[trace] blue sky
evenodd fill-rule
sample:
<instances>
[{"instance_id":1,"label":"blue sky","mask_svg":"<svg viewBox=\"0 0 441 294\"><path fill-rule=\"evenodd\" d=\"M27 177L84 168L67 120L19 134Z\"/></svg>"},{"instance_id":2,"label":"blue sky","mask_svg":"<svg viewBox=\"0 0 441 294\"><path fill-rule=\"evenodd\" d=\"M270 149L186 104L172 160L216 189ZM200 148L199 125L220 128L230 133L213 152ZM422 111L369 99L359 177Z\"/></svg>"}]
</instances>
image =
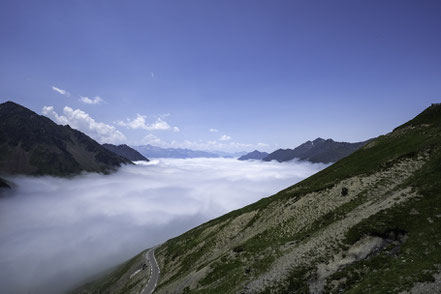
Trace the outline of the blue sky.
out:
<instances>
[{"instance_id":1,"label":"blue sky","mask_svg":"<svg viewBox=\"0 0 441 294\"><path fill-rule=\"evenodd\" d=\"M270 151L282 147L293 147L307 140L322 137L345 141L359 141L385 133L416 115L432 103L441 101L441 2L436 0L403 1L341 1L217 0L97 1L13 1L1 0L0 5L0 101L13 100L39 113L44 113L59 123L69 123L102 142L137 144L151 143L155 145L199 149L245 150L258 149Z\"/></svg>"}]
</instances>

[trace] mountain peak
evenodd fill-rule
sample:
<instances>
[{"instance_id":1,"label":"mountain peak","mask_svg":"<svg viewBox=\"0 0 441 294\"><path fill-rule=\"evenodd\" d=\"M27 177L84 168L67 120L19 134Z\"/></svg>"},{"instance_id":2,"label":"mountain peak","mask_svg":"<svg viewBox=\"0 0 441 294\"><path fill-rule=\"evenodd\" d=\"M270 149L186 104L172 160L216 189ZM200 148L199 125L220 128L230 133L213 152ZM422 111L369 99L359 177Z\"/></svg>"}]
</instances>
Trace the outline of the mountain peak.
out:
<instances>
[{"instance_id":1,"label":"mountain peak","mask_svg":"<svg viewBox=\"0 0 441 294\"><path fill-rule=\"evenodd\" d=\"M27 108L11 101L0 104L0 148L4 156L0 161L0 172L12 174L23 174L42 175L47 174L60 176L80 173L81 171L100 172L107 172L114 169L124 163L130 163L130 161L111 152L83 133L67 126L58 125L48 118L38 114Z\"/></svg>"},{"instance_id":2,"label":"mountain peak","mask_svg":"<svg viewBox=\"0 0 441 294\"><path fill-rule=\"evenodd\" d=\"M409 127L415 127L419 126L423 127L436 126L441 125L441 103L432 103L431 106L427 107L426 109L411 120L400 126L399 126L393 130L393 132L400 131L405 129Z\"/></svg>"},{"instance_id":3,"label":"mountain peak","mask_svg":"<svg viewBox=\"0 0 441 294\"><path fill-rule=\"evenodd\" d=\"M29 109L23 106L12 101L7 101L5 102L0 104L0 111L5 112L17 112L17 111L30 113L35 114L37 114L36 113Z\"/></svg>"},{"instance_id":4,"label":"mountain peak","mask_svg":"<svg viewBox=\"0 0 441 294\"><path fill-rule=\"evenodd\" d=\"M12 101L7 101L5 102L0 104L1 107L1 105L10 106L15 106L23 108L26 108L24 107L23 106Z\"/></svg>"},{"instance_id":5,"label":"mountain peak","mask_svg":"<svg viewBox=\"0 0 441 294\"><path fill-rule=\"evenodd\" d=\"M268 156L268 153L264 152L261 152L257 150L255 150L238 158L238 160L261 160Z\"/></svg>"},{"instance_id":6,"label":"mountain peak","mask_svg":"<svg viewBox=\"0 0 441 294\"><path fill-rule=\"evenodd\" d=\"M316 144L321 143L326 141L328 141L320 137L317 138L311 142L314 144ZM330 140L332 140L331 138Z\"/></svg>"},{"instance_id":7,"label":"mountain peak","mask_svg":"<svg viewBox=\"0 0 441 294\"><path fill-rule=\"evenodd\" d=\"M102 146L108 150L114 152L114 153L127 159L133 161L149 161L147 158L134 149L129 146L125 144L118 145L118 146L111 144L103 144Z\"/></svg>"},{"instance_id":8,"label":"mountain peak","mask_svg":"<svg viewBox=\"0 0 441 294\"><path fill-rule=\"evenodd\" d=\"M431 105L409 122L413 125L431 124L436 123L441 123L441 103L432 103Z\"/></svg>"}]
</instances>

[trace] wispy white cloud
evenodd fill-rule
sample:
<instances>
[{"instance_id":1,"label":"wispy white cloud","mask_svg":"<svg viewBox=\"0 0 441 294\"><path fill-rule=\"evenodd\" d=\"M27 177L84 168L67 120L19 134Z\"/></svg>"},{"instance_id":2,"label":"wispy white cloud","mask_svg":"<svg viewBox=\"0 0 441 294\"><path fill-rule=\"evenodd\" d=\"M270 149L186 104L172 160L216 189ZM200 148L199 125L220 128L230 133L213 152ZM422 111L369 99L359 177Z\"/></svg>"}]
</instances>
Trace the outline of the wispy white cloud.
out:
<instances>
[{"instance_id":1,"label":"wispy white cloud","mask_svg":"<svg viewBox=\"0 0 441 294\"><path fill-rule=\"evenodd\" d=\"M151 144L157 146L159 146L163 144L163 143L160 138L152 134L147 134L142 140L142 144Z\"/></svg>"},{"instance_id":2,"label":"wispy white cloud","mask_svg":"<svg viewBox=\"0 0 441 294\"><path fill-rule=\"evenodd\" d=\"M169 130L171 128L169 124L161 119L162 118L157 118L157 120L153 123L149 125L146 125L146 130Z\"/></svg>"},{"instance_id":3,"label":"wispy white cloud","mask_svg":"<svg viewBox=\"0 0 441 294\"><path fill-rule=\"evenodd\" d=\"M118 121L117 123L118 125L126 127L130 129L144 129L147 127L145 122L146 116L144 116L139 114L138 113L136 118L132 120L129 119L128 118L126 122L122 121Z\"/></svg>"},{"instance_id":4,"label":"wispy white cloud","mask_svg":"<svg viewBox=\"0 0 441 294\"><path fill-rule=\"evenodd\" d=\"M257 146L263 148L269 147L269 145L268 144L259 142L258 144L257 142Z\"/></svg>"},{"instance_id":5,"label":"wispy white cloud","mask_svg":"<svg viewBox=\"0 0 441 294\"><path fill-rule=\"evenodd\" d=\"M212 128L211 129L210 127L209 132L214 132L214 133L218 132L218 129Z\"/></svg>"},{"instance_id":6,"label":"wispy white cloud","mask_svg":"<svg viewBox=\"0 0 441 294\"><path fill-rule=\"evenodd\" d=\"M67 97L71 96L70 95L70 93L68 91L58 88L54 86L52 86L52 90Z\"/></svg>"},{"instance_id":7,"label":"wispy white cloud","mask_svg":"<svg viewBox=\"0 0 441 294\"><path fill-rule=\"evenodd\" d=\"M101 97L97 96L96 96L93 98L92 99L88 97L84 96L80 96L80 101L86 104L99 104L103 102L103 99Z\"/></svg>"},{"instance_id":8,"label":"wispy white cloud","mask_svg":"<svg viewBox=\"0 0 441 294\"><path fill-rule=\"evenodd\" d=\"M179 132L180 129L176 126L172 127L165 121L162 118L158 117L154 122L150 124L146 122L147 116L143 115L137 114L136 118L132 120L128 119L125 121L118 121L117 124L121 126L123 126L130 129L143 129L151 131L156 130L172 130L175 132Z\"/></svg>"},{"instance_id":9,"label":"wispy white cloud","mask_svg":"<svg viewBox=\"0 0 441 294\"><path fill-rule=\"evenodd\" d=\"M43 114L48 117L52 119L57 123L62 125L66 125L70 123L69 122L65 116L59 115L54 111L54 107L52 106L43 106L42 111Z\"/></svg>"},{"instance_id":10,"label":"wispy white cloud","mask_svg":"<svg viewBox=\"0 0 441 294\"><path fill-rule=\"evenodd\" d=\"M152 134L148 134L143 138L141 143L144 144L149 144L157 146L162 146L163 144L163 143L160 138Z\"/></svg>"},{"instance_id":11,"label":"wispy white cloud","mask_svg":"<svg viewBox=\"0 0 441 294\"><path fill-rule=\"evenodd\" d=\"M151 78L154 78L155 76L154 72L150 72L151 76Z\"/></svg>"},{"instance_id":12,"label":"wispy white cloud","mask_svg":"<svg viewBox=\"0 0 441 294\"><path fill-rule=\"evenodd\" d=\"M159 117L163 119L167 117L170 117L171 115L168 111L167 113L163 113L156 116Z\"/></svg>"},{"instance_id":13,"label":"wispy white cloud","mask_svg":"<svg viewBox=\"0 0 441 294\"><path fill-rule=\"evenodd\" d=\"M223 134L225 135L223 135L218 139L221 141L228 141L232 139L230 136Z\"/></svg>"},{"instance_id":14,"label":"wispy white cloud","mask_svg":"<svg viewBox=\"0 0 441 294\"><path fill-rule=\"evenodd\" d=\"M55 121L56 123L64 125L70 125L72 128L77 129L85 133L94 139L101 143L110 143L117 144L126 142L126 137L119 131L114 127L101 122L97 122L85 112L79 109L74 110L71 107L65 106L63 110L63 115L59 115L55 111L53 106L43 106L42 113Z\"/></svg>"}]
</instances>

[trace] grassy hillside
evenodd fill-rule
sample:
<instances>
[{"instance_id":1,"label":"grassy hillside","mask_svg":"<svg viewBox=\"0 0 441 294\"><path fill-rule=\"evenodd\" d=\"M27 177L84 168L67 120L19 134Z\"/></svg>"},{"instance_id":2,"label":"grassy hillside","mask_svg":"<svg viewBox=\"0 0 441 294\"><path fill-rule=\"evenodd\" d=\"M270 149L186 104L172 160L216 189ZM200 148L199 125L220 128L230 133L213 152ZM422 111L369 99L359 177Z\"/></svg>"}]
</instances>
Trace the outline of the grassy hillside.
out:
<instances>
[{"instance_id":1,"label":"grassy hillside","mask_svg":"<svg viewBox=\"0 0 441 294\"><path fill-rule=\"evenodd\" d=\"M147 266L145 267L146 262L145 257L145 250L131 259L117 266L106 273L104 273L98 278L72 291L71 293L92 294L114 294L139 293L144 288L148 281L150 272Z\"/></svg>"},{"instance_id":2,"label":"grassy hillside","mask_svg":"<svg viewBox=\"0 0 441 294\"><path fill-rule=\"evenodd\" d=\"M0 103L0 172L5 174L58 175L68 175L78 173L82 171L107 172L125 163L130 163L130 161L104 148L98 143L83 133L66 126L57 125L49 119L13 102Z\"/></svg>"},{"instance_id":3,"label":"grassy hillside","mask_svg":"<svg viewBox=\"0 0 441 294\"><path fill-rule=\"evenodd\" d=\"M156 250L156 256L162 272L156 293L397 293L407 290L417 293L432 293L441 283L441 150L441 105L432 105L417 117L386 135L378 137L351 155L305 180L272 196L208 222L166 242Z\"/></svg>"}]
</instances>

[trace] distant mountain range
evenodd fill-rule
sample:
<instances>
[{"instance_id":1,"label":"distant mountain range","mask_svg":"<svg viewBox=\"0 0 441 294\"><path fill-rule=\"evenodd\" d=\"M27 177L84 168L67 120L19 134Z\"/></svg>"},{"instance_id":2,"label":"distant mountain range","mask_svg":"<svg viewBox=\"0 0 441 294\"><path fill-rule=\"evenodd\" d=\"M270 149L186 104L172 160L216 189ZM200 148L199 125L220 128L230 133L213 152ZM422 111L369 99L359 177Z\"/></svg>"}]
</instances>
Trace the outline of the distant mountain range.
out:
<instances>
[{"instance_id":1,"label":"distant mountain range","mask_svg":"<svg viewBox=\"0 0 441 294\"><path fill-rule=\"evenodd\" d=\"M149 145L135 146L131 147L148 158L178 158L182 159L189 158L208 158L231 157L237 157L242 155L247 152L226 153L228 152L214 151L211 152L207 151L202 151L186 149L178 148L163 148L155 146L148 144Z\"/></svg>"},{"instance_id":2,"label":"distant mountain range","mask_svg":"<svg viewBox=\"0 0 441 294\"><path fill-rule=\"evenodd\" d=\"M238 158L238 160L261 160L265 158L269 155L267 152L261 152L257 150L255 150Z\"/></svg>"},{"instance_id":3,"label":"distant mountain range","mask_svg":"<svg viewBox=\"0 0 441 294\"><path fill-rule=\"evenodd\" d=\"M107 144L103 144L102 146L107 149L129 160L134 161L149 161L148 159L137 151L130 147L124 144L120 145Z\"/></svg>"},{"instance_id":4,"label":"distant mountain range","mask_svg":"<svg viewBox=\"0 0 441 294\"><path fill-rule=\"evenodd\" d=\"M244 155L248 153L249 152L244 151L236 152L230 152L216 151L212 151L212 153L214 153L221 157L226 158L236 158Z\"/></svg>"},{"instance_id":5,"label":"distant mountain range","mask_svg":"<svg viewBox=\"0 0 441 294\"><path fill-rule=\"evenodd\" d=\"M49 175L56 175L61 176L75 174L85 171L92 172L108 172L114 170L122 164L130 164L131 161L108 150L82 132L72 129L69 125L64 126L58 125L48 118L40 115L22 106L12 102L0 103L0 173L8 174Z\"/></svg>"},{"instance_id":6,"label":"distant mountain range","mask_svg":"<svg viewBox=\"0 0 441 294\"><path fill-rule=\"evenodd\" d=\"M202 151L178 148L164 148L148 145L130 147L126 145L99 144L83 133L73 129L69 126L59 126L49 119L13 102L0 103L0 173L8 174L55 175L68 175L78 173L82 171L99 172L107 172L115 169L122 164L149 158L201 158L236 157L241 155L240 160L254 159L267 161L276 160L280 162L291 160L295 158L315 162L335 162L342 158L347 156L367 143L368 141L355 143L337 142L331 139L325 140L321 138L303 144L294 149L279 149L270 154L256 150L244 156L245 152L230 153L218 151ZM6 187L5 181L0 179L0 184Z\"/></svg>"},{"instance_id":7,"label":"distant mountain range","mask_svg":"<svg viewBox=\"0 0 441 294\"><path fill-rule=\"evenodd\" d=\"M349 155L369 142L370 140L355 143L341 142L337 142L331 139L326 139L318 138L313 141L308 141L293 149L279 149L270 154L263 159L265 161L277 160L279 162L289 161L294 159L305 160L315 163L328 163L335 162Z\"/></svg>"}]
</instances>

